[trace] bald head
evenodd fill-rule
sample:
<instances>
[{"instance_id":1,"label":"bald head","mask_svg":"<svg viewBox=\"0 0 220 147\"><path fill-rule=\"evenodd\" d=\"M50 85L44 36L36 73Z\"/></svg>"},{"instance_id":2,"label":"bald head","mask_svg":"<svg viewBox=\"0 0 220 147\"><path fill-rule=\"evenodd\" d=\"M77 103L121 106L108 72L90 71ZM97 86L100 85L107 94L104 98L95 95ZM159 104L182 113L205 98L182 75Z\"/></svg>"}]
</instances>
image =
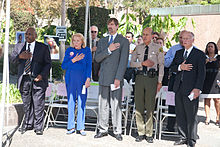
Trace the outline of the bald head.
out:
<instances>
[{"instance_id":1,"label":"bald head","mask_svg":"<svg viewBox=\"0 0 220 147\"><path fill-rule=\"evenodd\" d=\"M187 32L187 30L184 30L180 32L179 37L179 41L180 45L184 46L183 45L182 35L186 32Z\"/></svg>"},{"instance_id":2,"label":"bald head","mask_svg":"<svg viewBox=\"0 0 220 147\"><path fill-rule=\"evenodd\" d=\"M31 27L29 28L28 28L25 34L25 38L28 43L30 43L34 42L37 37L37 34L35 29Z\"/></svg>"},{"instance_id":3,"label":"bald head","mask_svg":"<svg viewBox=\"0 0 220 147\"><path fill-rule=\"evenodd\" d=\"M151 41L152 37L152 29L149 27L148 27L144 29L143 32L143 41L145 45L149 45Z\"/></svg>"},{"instance_id":4,"label":"bald head","mask_svg":"<svg viewBox=\"0 0 220 147\"><path fill-rule=\"evenodd\" d=\"M194 34L193 33L189 31L184 31L186 32L183 32L182 36L183 46L186 48L184 49L188 49L193 46L194 38Z\"/></svg>"}]
</instances>

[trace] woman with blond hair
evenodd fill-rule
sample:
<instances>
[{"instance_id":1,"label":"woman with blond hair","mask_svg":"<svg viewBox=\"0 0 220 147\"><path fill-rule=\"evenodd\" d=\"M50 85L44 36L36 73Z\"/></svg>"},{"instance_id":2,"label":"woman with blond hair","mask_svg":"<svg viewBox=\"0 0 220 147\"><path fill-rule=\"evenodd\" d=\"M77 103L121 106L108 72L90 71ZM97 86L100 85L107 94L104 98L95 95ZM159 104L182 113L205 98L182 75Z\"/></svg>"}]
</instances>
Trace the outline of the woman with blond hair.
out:
<instances>
[{"instance_id":1,"label":"woman with blond hair","mask_svg":"<svg viewBox=\"0 0 220 147\"><path fill-rule=\"evenodd\" d=\"M90 48L86 47L85 46L84 38L82 34L79 33L72 35L70 47L66 50L64 59L62 65L62 69L66 71L65 76L65 80L67 92L68 104L68 117L67 134L71 134L75 132L75 110L76 98L77 100L78 109L77 114L77 128L76 126L77 133L81 134L83 136L87 135L86 134L85 130L84 132L85 127L84 122L85 124L85 108L87 96L87 91L86 89L90 86L90 82L92 63L92 57Z\"/></svg>"}]
</instances>

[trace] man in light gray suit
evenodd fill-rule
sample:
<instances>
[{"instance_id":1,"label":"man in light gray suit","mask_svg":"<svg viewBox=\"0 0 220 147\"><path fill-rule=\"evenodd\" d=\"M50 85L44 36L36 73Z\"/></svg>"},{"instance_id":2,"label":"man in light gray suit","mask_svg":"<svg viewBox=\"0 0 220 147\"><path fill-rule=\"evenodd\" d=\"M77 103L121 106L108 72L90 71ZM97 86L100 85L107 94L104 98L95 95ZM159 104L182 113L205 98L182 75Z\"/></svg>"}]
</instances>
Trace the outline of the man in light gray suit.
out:
<instances>
[{"instance_id":1,"label":"man in light gray suit","mask_svg":"<svg viewBox=\"0 0 220 147\"><path fill-rule=\"evenodd\" d=\"M110 18L107 23L108 26L109 36L106 37L99 40L95 57L96 61L101 63L100 73L99 78L99 108L98 127L99 131L93 138L100 138L108 135L108 129L109 123L108 125L109 113L109 105L111 105L112 120L113 128L113 132L117 140L122 141L122 137L121 135L122 131L122 127L121 123L122 119L121 103L122 97L122 89L125 71L127 66L129 51L129 44L128 40L121 35L116 32L119 26L118 20L115 18Z\"/></svg>"}]
</instances>

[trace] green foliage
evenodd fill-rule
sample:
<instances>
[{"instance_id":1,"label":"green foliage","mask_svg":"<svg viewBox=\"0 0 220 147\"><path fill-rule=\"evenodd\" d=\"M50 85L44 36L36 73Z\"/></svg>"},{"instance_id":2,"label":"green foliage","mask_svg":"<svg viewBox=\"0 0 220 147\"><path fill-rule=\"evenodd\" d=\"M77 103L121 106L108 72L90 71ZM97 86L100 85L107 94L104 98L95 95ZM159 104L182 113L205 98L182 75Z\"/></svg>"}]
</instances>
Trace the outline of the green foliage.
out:
<instances>
[{"instance_id":1,"label":"green foliage","mask_svg":"<svg viewBox=\"0 0 220 147\"><path fill-rule=\"evenodd\" d=\"M10 84L9 87L10 91L9 89L9 103L21 103L22 102L21 95L18 89L17 90L17 85L13 84ZM0 83L0 101L2 98L2 88L3 84L1 83Z\"/></svg>"},{"instance_id":2,"label":"green foliage","mask_svg":"<svg viewBox=\"0 0 220 147\"><path fill-rule=\"evenodd\" d=\"M61 67L61 62L59 61L52 61L52 78L56 80L62 80L63 79L63 75L64 73Z\"/></svg>"},{"instance_id":3,"label":"green foliage","mask_svg":"<svg viewBox=\"0 0 220 147\"><path fill-rule=\"evenodd\" d=\"M202 0L201 3L202 5L213 4L220 4L220 0Z\"/></svg>"},{"instance_id":4,"label":"green foliage","mask_svg":"<svg viewBox=\"0 0 220 147\"><path fill-rule=\"evenodd\" d=\"M36 19L34 15L27 11L23 11L15 10L17 11L12 11L11 13L11 17L14 22L14 29L17 31L26 31L27 28L31 26L35 26L36 24Z\"/></svg>"},{"instance_id":5,"label":"green foliage","mask_svg":"<svg viewBox=\"0 0 220 147\"><path fill-rule=\"evenodd\" d=\"M173 35L171 40L170 41L168 37L167 39L166 46L168 48L172 46L171 41L173 40L178 43L179 39L178 37L180 32L186 25L186 23L188 19L185 17L180 18L178 22L176 24L175 22L172 18L171 15L165 16L162 20L162 17L158 15L154 16L150 15L144 20L143 25L142 29L143 28L150 27L154 30L152 31L158 32L160 33L161 31L167 34L168 34L174 31L174 35ZM192 24L195 29L195 23L193 19L192 20Z\"/></svg>"},{"instance_id":6,"label":"green foliage","mask_svg":"<svg viewBox=\"0 0 220 147\"><path fill-rule=\"evenodd\" d=\"M16 31L14 26L14 22L11 18L10 20L10 24L9 29L10 33L9 31L9 44L14 44L15 42L15 31ZM1 27L3 30L4 31L0 32L0 38L1 36L0 40L0 43L3 44L5 40L5 35L6 21L3 21L1 25Z\"/></svg>"},{"instance_id":7,"label":"green foliage","mask_svg":"<svg viewBox=\"0 0 220 147\"><path fill-rule=\"evenodd\" d=\"M92 25L96 25L99 29L99 36L101 36L107 31L107 27L106 25L109 18L110 10L102 8L91 6L90 9L90 24ZM81 7L79 8L74 9L72 8L68 8L67 11L67 16L70 21L71 26L71 30L76 32L84 34L85 15L85 7Z\"/></svg>"},{"instance_id":8,"label":"green foliage","mask_svg":"<svg viewBox=\"0 0 220 147\"><path fill-rule=\"evenodd\" d=\"M133 22L136 22L136 18L134 14L129 13L127 14L123 14L121 18L120 22L124 22L123 23L119 25L118 32L124 36L126 35L126 31L127 33L128 31L133 33L136 34L140 33L141 29L141 25L138 24L136 25L135 26Z\"/></svg>"}]
</instances>

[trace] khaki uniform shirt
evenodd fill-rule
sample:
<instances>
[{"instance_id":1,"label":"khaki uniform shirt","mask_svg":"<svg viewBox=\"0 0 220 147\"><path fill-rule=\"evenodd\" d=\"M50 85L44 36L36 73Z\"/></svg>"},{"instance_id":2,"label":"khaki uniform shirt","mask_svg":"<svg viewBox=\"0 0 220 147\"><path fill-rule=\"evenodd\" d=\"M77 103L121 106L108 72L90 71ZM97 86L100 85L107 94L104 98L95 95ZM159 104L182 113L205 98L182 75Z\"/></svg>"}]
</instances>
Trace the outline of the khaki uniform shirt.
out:
<instances>
[{"instance_id":1,"label":"khaki uniform shirt","mask_svg":"<svg viewBox=\"0 0 220 147\"><path fill-rule=\"evenodd\" d=\"M147 67L148 71L150 68L154 68L156 71L158 70L157 65L159 68L159 73L158 82L162 82L162 80L164 73L164 55L163 50L159 45L152 42L148 45L149 49L148 50L148 59L149 59L154 62L154 65L151 67ZM131 67L135 67L139 69L137 70L142 70L143 68L143 66L141 65L144 60L145 46L146 46L143 42L143 44L137 45L136 48L132 54L130 65Z\"/></svg>"}]
</instances>

